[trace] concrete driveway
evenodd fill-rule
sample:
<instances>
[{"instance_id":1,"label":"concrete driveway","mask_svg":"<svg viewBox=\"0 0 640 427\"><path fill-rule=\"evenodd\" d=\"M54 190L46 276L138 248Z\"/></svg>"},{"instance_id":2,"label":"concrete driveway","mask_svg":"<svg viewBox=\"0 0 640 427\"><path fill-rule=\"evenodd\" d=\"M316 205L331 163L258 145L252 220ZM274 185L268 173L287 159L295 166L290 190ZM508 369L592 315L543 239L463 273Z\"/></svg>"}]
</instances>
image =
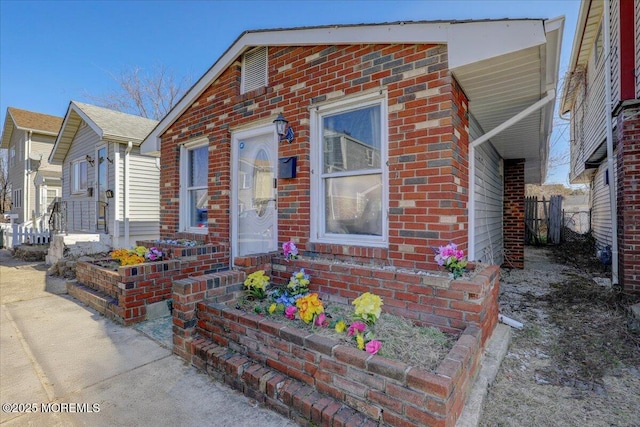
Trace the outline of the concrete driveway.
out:
<instances>
[{"instance_id":1,"label":"concrete driveway","mask_svg":"<svg viewBox=\"0 0 640 427\"><path fill-rule=\"evenodd\" d=\"M11 258L7 250L0 250L0 402L2 406L0 421L1 426L76 426L256 426L295 426L293 422L255 404L255 402L198 372L168 350L135 329L118 325L66 295L65 280L46 276L46 266L42 263L27 263Z\"/></svg>"}]
</instances>

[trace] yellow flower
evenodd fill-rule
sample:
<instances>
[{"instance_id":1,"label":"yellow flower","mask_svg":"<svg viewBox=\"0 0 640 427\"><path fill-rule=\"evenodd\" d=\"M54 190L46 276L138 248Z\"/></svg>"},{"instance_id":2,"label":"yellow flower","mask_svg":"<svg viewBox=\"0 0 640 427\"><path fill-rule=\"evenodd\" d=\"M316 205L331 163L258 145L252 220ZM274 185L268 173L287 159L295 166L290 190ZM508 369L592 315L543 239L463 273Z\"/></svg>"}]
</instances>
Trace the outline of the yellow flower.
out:
<instances>
[{"instance_id":1,"label":"yellow flower","mask_svg":"<svg viewBox=\"0 0 640 427\"><path fill-rule=\"evenodd\" d=\"M308 323L312 321L315 315L323 312L324 308L322 303L319 299L317 293L313 293L301 298L296 301L296 306L298 309L298 313L301 319L306 323Z\"/></svg>"},{"instance_id":2,"label":"yellow flower","mask_svg":"<svg viewBox=\"0 0 640 427\"><path fill-rule=\"evenodd\" d=\"M136 255L143 256L143 258L147 251L147 248L143 246L137 246L133 249L133 253L134 251Z\"/></svg>"},{"instance_id":3,"label":"yellow flower","mask_svg":"<svg viewBox=\"0 0 640 427\"><path fill-rule=\"evenodd\" d=\"M346 330L347 326L345 322L341 320L337 322L335 326L335 331L339 333L343 333Z\"/></svg>"},{"instance_id":4,"label":"yellow flower","mask_svg":"<svg viewBox=\"0 0 640 427\"><path fill-rule=\"evenodd\" d=\"M269 306L268 311L271 315L272 314L276 311L277 305L276 303L273 303Z\"/></svg>"},{"instance_id":5,"label":"yellow flower","mask_svg":"<svg viewBox=\"0 0 640 427\"><path fill-rule=\"evenodd\" d=\"M358 349L363 350L364 350L365 346L364 338L361 333L356 336L356 340Z\"/></svg>"},{"instance_id":6,"label":"yellow flower","mask_svg":"<svg viewBox=\"0 0 640 427\"><path fill-rule=\"evenodd\" d=\"M355 311L356 317L360 318L369 324L374 324L378 319L381 313L381 307L383 304L382 299L377 295L366 292L354 300L351 304L355 305Z\"/></svg>"}]
</instances>

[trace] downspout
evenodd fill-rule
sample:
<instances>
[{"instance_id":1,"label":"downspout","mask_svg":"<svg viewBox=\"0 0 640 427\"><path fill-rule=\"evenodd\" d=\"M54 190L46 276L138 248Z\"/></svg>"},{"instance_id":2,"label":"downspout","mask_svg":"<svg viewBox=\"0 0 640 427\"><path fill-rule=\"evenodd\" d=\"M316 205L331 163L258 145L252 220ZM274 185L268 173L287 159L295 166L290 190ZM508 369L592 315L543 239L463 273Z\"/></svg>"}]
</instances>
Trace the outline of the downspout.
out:
<instances>
[{"instance_id":1,"label":"downspout","mask_svg":"<svg viewBox=\"0 0 640 427\"><path fill-rule=\"evenodd\" d=\"M25 192L23 202L25 202L23 208L23 223L34 219L30 212L30 183L29 178L31 173L30 169L26 168L27 160L31 151L32 130L29 130L27 134L28 136L25 149L24 156L24 160L25 168L24 166L25 173L24 186ZM32 221L32 227L34 225Z\"/></svg>"},{"instance_id":2,"label":"downspout","mask_svg":"<svg viewBox=\"0 0 640 427\"><path fill-rule=\"evenodd\" d=\"M610 209L612 233L612 285L616 287L619 283L618 270L618 248L617 215L616 184L614 169L613 152L613 139L611 107L612 102L611 83L610 41L610 0L605 0L604 5L604 54L605 62L604 66L605 70L605 115L606 135L607 161L609 184L609 189Z\"/></svg>"},{"instance_id":3,"label":"downspout","mask_svg":"<svg viewBox=\"0 0 640 427\"><path fill-rule=\"evenodd\" d=\"M130 186L129 182L130 174L130 153L133 146L132 141L128 141L127 147L125 151L124 166L124 183L123 181L124 189L123 199L124 215L124 240L126 248L130 247L130 238L129 217L130 213L129 211L130 207L129 198Z\"/></svg>"},{"instance_id":4,"label":"downspout","mask_svg":"<svg viewBox=\"0 0 640 427\"><path fill-rule=\"evenodd\" d=\"M469 243L468 252L468 259L472 260L476 260L475 247L475 232L474 234L475 223L475 149L496 135L517 123L531 114L539 110L555 99L555 89L549 89L545 97L542 98L524 110L484 134L470 143L469 148L469 219L468 241Z\"/></svg>"},{"instance_id":5,"label":"downspout","mask_svg":"<svg viewBox=\"0 0 640 427\"><path fill-rule=\"evenodd\" d=\"M115 194L111 202L113 205L113 226L112 231L113 235L112 240L113 246L117 248L121 247L120 230L120 224L122 219L120 215L120 196L119 192L120 184L120 144L115 143L114 146L114 159L113 163L114 183L113 189Z\"/></svg>"}]
</instances>

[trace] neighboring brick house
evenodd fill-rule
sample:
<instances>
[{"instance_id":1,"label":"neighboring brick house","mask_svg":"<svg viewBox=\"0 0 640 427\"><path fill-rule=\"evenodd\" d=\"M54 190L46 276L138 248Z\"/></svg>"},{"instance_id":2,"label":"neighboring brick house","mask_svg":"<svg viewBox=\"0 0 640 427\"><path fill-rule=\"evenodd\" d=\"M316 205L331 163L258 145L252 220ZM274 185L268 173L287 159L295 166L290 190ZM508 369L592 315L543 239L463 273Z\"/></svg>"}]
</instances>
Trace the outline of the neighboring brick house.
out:
<instances>
[{"instance_id":1,"label":"neighboring brick house","mask_svg":"<svg viewBox=\"0 0 640 427\"><path fill-rule=\"evenodd\" d=\"M253 31L243 33L148 136L141 147L143 153L160 154L161 238L195 238L223 246L230 267L255 267L269 260L262 255L277 252L283 242L293 240L306 256L420 270L436 269L433 248L454 241L474 260L523 267L524 183L541 183L545 177L564 18L548 19L445 22L416 22ZM272 123L281 112L295 133L293 141L280 140Z\"/></svg>"},{"instance_id":2,"label":"neighboring brick house","mask_svg":"<svg viewBox=\"0 0 640 427\"><path fill-rule=\"evenodd\" d=\"M592 231L600 250L610 247L612 254L612 280L629 292L640 292L640 79L637 71L640 67L640 2L636 0L623 0L601 1L583 0L580 8L569 68L562 96L561 113L570 115L571 149L571 163L570 178L572 183L589 183L591 188L591 217Z\"/></svg>"},{"instance_id":3,"label":"neighboring brick house","mask_svg":"<svg viewBox=\"0 0 640 427\"><path fill-rule=\"evenodd\" d=\"M11 188L11 209L7 213L18 215L15 223L24 223L44 214L53 198L61 196L61 166L48 163L48 158L63 121L60 117L9 107L7 109L0 147L7 150L8 181Z\"/></svg>"}]
</instances>

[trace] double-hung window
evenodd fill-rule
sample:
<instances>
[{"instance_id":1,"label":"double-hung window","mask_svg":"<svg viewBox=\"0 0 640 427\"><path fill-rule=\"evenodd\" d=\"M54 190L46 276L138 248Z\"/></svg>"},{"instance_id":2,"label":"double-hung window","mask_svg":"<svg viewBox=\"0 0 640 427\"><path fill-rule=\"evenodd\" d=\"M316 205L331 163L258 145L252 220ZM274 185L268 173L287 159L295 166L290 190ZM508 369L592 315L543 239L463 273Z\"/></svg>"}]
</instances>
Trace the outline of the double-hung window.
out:
<instances>
[{"instance_id":1,"label":"double-hung window","mask_svg":"<svg viewBox=\"0 0 640 427\"><path fill-rule=\"evenodd\" d=\"M207 233L208 206L208 191L207 187L208 177L208 142L206 139L183 145L181 151L181 202L180 206L181 230L199 233Z\"/></svg>"},{"instance_id":2,"label":"double-hung window","mask_svg":"<svg viewBox=\"0 0 640 427\"><path fill-rule=\"evenodd\" d=\"M88 185L88 181L87 164L86 160L77 160L72 163L71 168L71 193L76 194L86 192Z\"/></svg>"},{"instance_id":3,"label":"double-hung window","mask_svg":"<svg viewBox=\"0 0 640 427\"><path fill-rule=\"evenodd\" d=\"M385 94L376 93L337 103L312 109L312 203L312 241L342 244L354 244L383 247L387 246L387 216L388 184L386 163L387 155L387 115Z\"/></svg>"}]
</instances>

